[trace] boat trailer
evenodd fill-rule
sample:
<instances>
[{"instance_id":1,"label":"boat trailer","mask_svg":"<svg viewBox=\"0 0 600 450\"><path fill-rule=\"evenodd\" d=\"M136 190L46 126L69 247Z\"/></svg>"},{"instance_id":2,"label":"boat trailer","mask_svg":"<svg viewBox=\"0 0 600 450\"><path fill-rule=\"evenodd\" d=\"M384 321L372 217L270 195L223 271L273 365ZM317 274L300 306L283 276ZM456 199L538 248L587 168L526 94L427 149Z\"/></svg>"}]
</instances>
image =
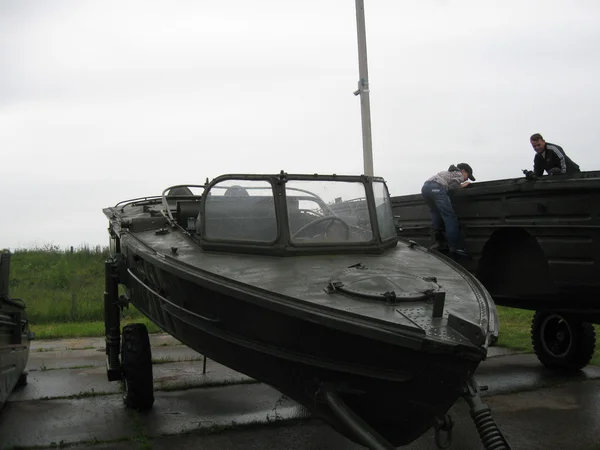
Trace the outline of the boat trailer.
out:
<instances>
[{"instance_id":1,"label":"boat trailer","mask_svg":"<svg viewBox=\"0 0 600 450\"><path fill-rule=\"evenodd\" d=\"M338 420L352 432L357 442L372 450L392 450L397 449L351 410L338 394L341 390L330 384L322 383L316 396L326 402ZM490 407L482 400L480 392L487 390L487 386L480 388L472 376L465 384L463 392L463 397L469 406L471 417L476 427L485 450L511 450L510 445L493 419ZM454 424L449 413L442 418L438 418L433 425L435 432L435 442L439 449L446 449L452 444L452 431Z\"/></svg>"}]
</instances>

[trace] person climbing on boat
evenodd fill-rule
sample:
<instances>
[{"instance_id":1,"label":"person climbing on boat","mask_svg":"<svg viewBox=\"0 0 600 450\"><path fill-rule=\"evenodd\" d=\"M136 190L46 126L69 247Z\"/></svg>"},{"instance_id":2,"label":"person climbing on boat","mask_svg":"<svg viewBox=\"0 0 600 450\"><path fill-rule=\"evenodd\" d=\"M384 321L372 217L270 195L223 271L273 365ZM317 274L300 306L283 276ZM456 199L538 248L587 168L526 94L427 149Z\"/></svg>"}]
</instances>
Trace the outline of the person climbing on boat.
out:
<instances>
[{"instance_id":1,"label":"person climbing on boat","mask_svg":"<svg viewBox=\"0 0 600 450\"><path fill-rule=\"evenodd\" d=\"M435 244L430 248L441 251L449 251L457 256L468 257L469 255L465 248L458 219L453 209L448 193L450 189L465 188L471 183L467 180L475 181L471 166L465 163L461 163L456 165L452 165L445 171L440 172L428 179L424 184L421 191L425 201L430 210ZM447 242L444 236L444 229L446 234Z\"/></svg>"},{"instance_id":2,"label":"person climbing on boat","mask_svg":"<svg viewBox=\"0 0 600 450\"><path fill-rule=\"evenodd\" d=\"M535 133L530 138L530 142L536 154L534 158L534 166L533 171L527 171L525 174L528 179L534 179L543 175L545 170L549 175L568 174L572 174L580 172L579 166L570 159L559 145L553 144L545 141L541 134Z\"/></svg>"}]
</instances>

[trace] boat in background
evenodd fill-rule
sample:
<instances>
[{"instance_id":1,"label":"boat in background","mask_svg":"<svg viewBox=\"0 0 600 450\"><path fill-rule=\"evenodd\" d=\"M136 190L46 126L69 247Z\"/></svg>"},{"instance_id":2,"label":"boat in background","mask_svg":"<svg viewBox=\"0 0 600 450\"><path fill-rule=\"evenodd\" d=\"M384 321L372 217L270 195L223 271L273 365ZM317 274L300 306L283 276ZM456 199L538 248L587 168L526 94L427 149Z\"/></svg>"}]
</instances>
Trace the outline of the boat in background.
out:
<instances>
[{"instance_id":1,"label":"boat in background","mask_svg":"<svg viewBox=\"0 0 600 450\"><path fill-rule=\"evenodd\" d=\"M10 298L9 293L10 253L0 253L0 410L4 405L7 399L15 387L22 386L27 383L27 375L25 371L29 355L30 343L34 335L30 332L25 303L22 299Z\"/></svg>"},{"instance_id":2,"label":"boat in background","mask_svg":"<svg viewBox=\"0 0 600 450\"><path fill-rule=\"evenodd\" d=\"M132 409L150 409L154 403L151 352L147 330L143 324L126 325L120 335L120 310L130 304L182 343L222 364L272 386L351 439L373 449L389 449L412 442L431 427L448 431L447 411L461 395L467 400L484 442L505 442L478 394L473 375L497 333L497 312L492 298L474 276L451 260L397 237L389 194L384 179L369 176L293 175L284 173L269 175L224 175L202 185L167 187L162 195L125 201L103 210L108 219L111 257L106 262L105 319L108 380L124 380L124 403ZM124 294L119 296L119 285L124 285Z\"/></svg>"}]
</instances>

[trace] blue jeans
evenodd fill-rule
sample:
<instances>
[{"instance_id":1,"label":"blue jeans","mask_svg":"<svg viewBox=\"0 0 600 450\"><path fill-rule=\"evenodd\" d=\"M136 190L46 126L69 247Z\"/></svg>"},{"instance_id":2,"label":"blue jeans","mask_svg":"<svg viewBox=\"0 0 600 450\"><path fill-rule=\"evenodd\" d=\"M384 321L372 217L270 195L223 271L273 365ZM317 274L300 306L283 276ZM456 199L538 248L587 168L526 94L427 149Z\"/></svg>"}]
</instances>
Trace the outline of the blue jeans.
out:
<instances>
[{"instance_id":1,"label":"blue jeans","mask_svg":"<svg viewBox=\"0 0 600 450\"><path fill-rule=\"evenodd\" d=\"M440 235L445 228L448 244L451 250L460 249L464 248L459 222L453 209L451 201L445 188L436 182L428 181L423 186L421 191L425 201L430 210L433 231L436 238Z\"/></svg>"}]
</instances>

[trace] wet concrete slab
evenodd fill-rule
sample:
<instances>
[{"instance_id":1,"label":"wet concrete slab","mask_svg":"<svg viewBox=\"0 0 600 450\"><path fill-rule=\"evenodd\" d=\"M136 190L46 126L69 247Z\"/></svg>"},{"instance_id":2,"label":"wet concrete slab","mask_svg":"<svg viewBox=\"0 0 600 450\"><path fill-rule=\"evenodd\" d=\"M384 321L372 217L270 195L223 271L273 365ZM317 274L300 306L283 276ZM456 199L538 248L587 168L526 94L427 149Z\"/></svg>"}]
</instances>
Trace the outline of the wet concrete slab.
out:
<instances>
[{"instance_id":1,"label":"wet concrete slab","mask_svg":"<svg viewBox=\"0 0 600 450\"><path fill-rule=\"evenodd\" d=\"M31 371L52 369L85 367L96 366L105 366L106 362L105 348L93 348L95 349L73 350L55 350L40 352L33 352L29 354L27 370ZM153 360L162 362L169 361L178 361L201 360L203 356L186 346L182 345L175 345L171 346L157 346L152 349L152 354Z\"/></svg>"},{"instance_id":2,"label":"wet concrete slab","mask_svg":"<svg viewBox=\"0 0 600 450\"><path fill-rule=\"evenodd\" d=\"M135 430L130 413L123 408L120 396L93 397L77 400L40 400L21 402L8 402L0 415L0 442L3 450L16 446L37 446L74 442L87 442L99 439L108 440L115 440L135 436Z\"/></svg>"},{"instance_id":3,"label":"wet concrete slab","mask_svg":"<svg viewBox=\"0 0 600 450\"><path fill-rule=\"evenodd\" d=\"M253 384L249 385L234 385L221 388L209 388L160 393L154 409L147 414L139 417L147 436L157 436L184 433L195 431L208 431L216 429L229 428L252 424L269 424L286 420L308 418L309 414L304 408L269 386L262 384ZM230 413L235 410L235 415Z\"/></svg>"},{"instance_id":4,"label":"wet concrete slab","mask_svg":"<svg viewBox=\"0 0 600 450\"><path fill-rule=\"evenodd\" d=\"M482 392L484 396L520 391L600 378L600 367L590 365L577 373L567 373L545 369L532 354L516 354L500 358L491 358L481 364L476 374L476 380L482 386L486 386L489 390ZM65 370L65 369L31 371L28 376L29 384L24 388L13 393L10 400L17 401L83 395L94 393L120 393L120 384L116 382L108 382L103 357L95 367ZM203 361L183 361L172 363L154 364L153 369L155 386L155 390L172 390L214 385L220 385L251 382L252 378L207 359L206 373L202 374L204 367ZM182 356L178 353L179 347L171 347L172 356ZM55 363L60 366L60 358Z\"/></svg>"},{"instance_id":5,"label":"wet concrete slab","mask_svg":"<svg viewBox=\"0 0 600 450\"><path fill-rule=\"evenodd\" d=\"M564 386L490 397L485 400L492 408L494 418L514 450L598 450L600 443L600 380L581 383L571 383ZM194 428L196 419L180 418L181 431L174 435L156 437L158 433L146 433L147 427L154 425L153 418L142 419L143 428L137 426L135 438L127 442L114 442L97 445L78 445L69 448L73 450L91 449L96 450L114 449L119 450L144 448L156 450L195 450L199 448L206 450L238 449L255 450L285 449L290 450L359 450L364 448L340 435L327 425L317 420L281 421L262 426L241 426L212 433L209 427ZM469 416L466 404L462 399L449 411L454 419L453 440L450 449L461 450L479 450L484 448L474 425ZM402 448L409 450L437 450L433 430L429 430L414 442ZM144 442L144 447L140 446L139 442Z\"/></svg>"},{"instance_id":6,"label":"wet concrete slab","mask_svg":"<svg viewBox=\"0 0 600 450\"><path fill-rule=\"evenodd\" d=\"M10 397L10 401L21 401L70 397L94 394L121 393L120 382L108 382L105 366L102 366L82 369L64 369L37 371L30 372L28 376L28 384L24 387L13 392ZM208 359L206 366L206 373L203 373L204 367L203 361L188 361L160 364L155 364L153 368L154 386L155 390L183 390L197 387L225 385L254 382L251 378Z\"/></svg>"},{"instance_id":7,"label":"wet concrete slab","mask_svg":"<svg viewBox=\"0 0 600 450\"><path fill-rule=\"evenodd\" d=\"M41 357L45 354L56 367L64 367L86 359L93 362L89 368L30 371L28 386L13 393L0 416L0 450L18 446L49 446L53 443L81 443L75 448L118 449L142 448L149 449L273 449L340 449L355 450L362 448L339 435L328 426L308 417L305 410L270 387L259 383L245 384L251 379L208 359L206 376L202 375L203 361L186 361L154 365L155 388L159 389L153 410L144 414L127 411L123 406L118 382L110 383L106 378L103 347L94 349L38 352ZM533 354L514 354L499 347L493 347L487 360L481 364L476 374L477 383L490 387L483 395L492 408L494 417L515 449L567 449L598 450L600 446L600 430L596 424L600 410L600 367L590 366L573 375L545 369ZM453 449L483 449L465 403L461 398L451 410L455 424ZM153 358L176 358L191 352L197 357L201 356L181 345L159 346L153 347ZM435 449L434 434L432 429L406 448L416 450ZM84 442L110 440L109 444L89 446ZM40 400L57 395L82 397ZM46 361L33 356L33 365ZM103 393L108 395L85 395Z\"/></svg>"},{"instance_id":8,"label":"wet concrete slab","mask_svg":"<svg viewBox=\"0 0 600 450\"><path fill-rule=\"evenodd\" d=\"M493 417L514 450L557 450L562 449L597 450L600 445L600 423L598 419L600 412L600 380L594 380L585 382L572 382L565 385L489 397L485 399L492 409ZM451 410L456 424L454 432L454 444L452 448L479 449L483 448L475 427L469 415L465 401L460 401Z\"/></svg>"},{"instance_id":9,"label":"wet concrete slab","mask_svg":"<svg viewBox=\"0 0 600 450\"><path fill-rule=\"evenodd\" d=\"M19 446L49 446L53 443L65 444L103 440L115 440L137 436L156 436L194 432L208 433L215 430L252 424L264 424L307 417L306 411L271 387L261 384L243 384L223 387L210 387L170 392L156 392L154 409L144 414L125 410L120 395L110 395L73 399L35 400L27 401L9 401L0 415L0 442L3 449Z\"/></svg>"},{"instance_id":10,"label":"wet concrete slab","mask_svg":"<svg viewBox=\"0 0 600 450\"><path fill-rule=\"evenodd\" d=\"M501 357L489 359L480 364L474 377L479 385L488 387L488 391L482 392L483 395L496 395L560 385L568 383L581 382L600 378L600 366L588 366L580 371L572 372L546 369L538 360L534 354L514 354Z\"/></svg>"}]
</instances>

